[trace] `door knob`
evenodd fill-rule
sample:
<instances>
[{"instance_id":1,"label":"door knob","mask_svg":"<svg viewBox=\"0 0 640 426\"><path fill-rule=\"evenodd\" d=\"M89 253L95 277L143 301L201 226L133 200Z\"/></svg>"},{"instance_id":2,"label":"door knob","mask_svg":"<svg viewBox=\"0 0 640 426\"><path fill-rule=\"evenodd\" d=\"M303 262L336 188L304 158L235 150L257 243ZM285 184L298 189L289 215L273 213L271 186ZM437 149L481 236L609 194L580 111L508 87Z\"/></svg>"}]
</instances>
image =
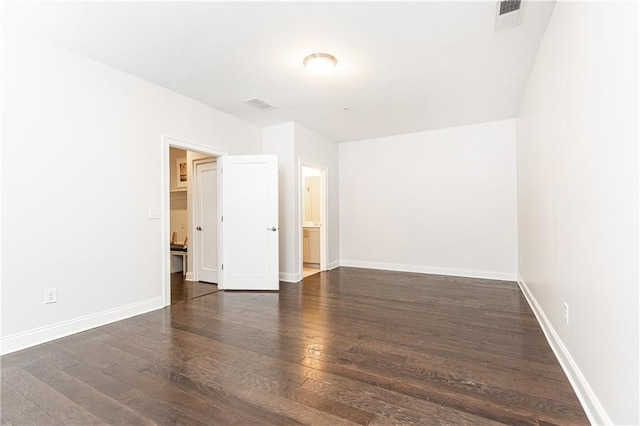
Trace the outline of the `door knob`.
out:
<instances>
[{"instance_id":1,"label":"door knob","mask_svg":"<svg viewBox=\"0 0 640 426\"><path fill-rule=\"evenodd\" d=\"M196 229L199 231L203 230L202 229L201 226L198 226Z\"/></svg>"},{"instance_id":2,"label":"door knob","mask_svg":"<svg viewBox=\"0 0 640 426\"><path fill-rule=\"evenodd\" d=\"M270 228L265 228L268 230L269 230L274 232L278 229L274 226Z\"/></svg>"}]
</instances>

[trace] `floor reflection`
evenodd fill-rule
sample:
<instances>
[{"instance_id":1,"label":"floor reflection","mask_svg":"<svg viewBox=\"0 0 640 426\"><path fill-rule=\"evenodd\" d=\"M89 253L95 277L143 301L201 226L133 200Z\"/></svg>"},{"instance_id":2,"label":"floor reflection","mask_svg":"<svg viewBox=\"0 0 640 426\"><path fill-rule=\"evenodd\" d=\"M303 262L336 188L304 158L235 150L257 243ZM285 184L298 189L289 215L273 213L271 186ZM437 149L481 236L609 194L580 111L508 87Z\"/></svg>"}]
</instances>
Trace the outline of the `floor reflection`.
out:
<instances>
[{"instance_id":1,"label":"floor reflection","mask_svg":"<svg viewBox=\"0 0 640 426\"><path fill-rule=\"evenodd\" d=\"M217 284L193 281L187 281L182 273L183 272L171 273L171 304L179 303L191 299L219 291Z\"/></svg>"}]
</instances>

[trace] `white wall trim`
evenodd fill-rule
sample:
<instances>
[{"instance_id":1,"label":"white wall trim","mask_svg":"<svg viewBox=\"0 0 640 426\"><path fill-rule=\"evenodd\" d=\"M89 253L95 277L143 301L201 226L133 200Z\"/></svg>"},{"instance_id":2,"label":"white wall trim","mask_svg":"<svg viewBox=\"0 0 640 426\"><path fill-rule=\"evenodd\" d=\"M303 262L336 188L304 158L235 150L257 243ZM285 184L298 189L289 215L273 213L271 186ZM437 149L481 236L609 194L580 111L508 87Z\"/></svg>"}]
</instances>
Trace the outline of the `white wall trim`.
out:
<instances>
[{"instance_id":1,"label":"white wall trim","mask_svg":"<svg viewBox=\"0 0 640 426\"><path fill-rule=\"evenodd\" d=\"M518 275L513 273L490 271L452 268L446 268L421 265L400 264L390 263L374 262L351 260L340 260L340 266L362 268L396 271L442 275L495 280L508 281L516 281Z\"/></svg>"},{"instance_id":2,"label":"white wall trim","mask_svg":"<svg viewBox=\"0 0 640 426\"><path fill-rule=\"evenodd\" d=\"M302 279L302 275L300 272L294 273L284 272L280 272L279 275L279 280L282 281L286 282L295 283L300 282Z\"/></svg>"},{"instance_id":3,"label":"white wall trim","mask_svg":"<svg viewBox=\"0 0 640 426\"><path fill-rule=\"evenodd\" d=\"M0 343L0 353L4 355L60 338L145 313L154 310L164 308L164 296L159 296L154 298L111 309L61 322L47 326L3 337Z\"/></svg>"},{"instance_id":4,"label":"white wall trim","mask_svg":"<svg viewBox=\"0 0 640 426\"><path fill-rule=\"evenodd\" d=\"M162 135L162 138L167 147L171 146L185 150L194 152L206 155L217 157L228 155L228 151L204 145L188 140L166 135Z\"/></svg>"},{"instance_id":5,"label":"white wall trim","mask_svg":"<svg viewBox=\"0 0 640 426\"><path fill-rule=\"evenodd\" d=\"M519 274L517 281L523 293L542 329L546 338L575 392L591 424L596 425L612 425L613 423L585 378L577 364L563 343L525 282Z\"/></svg>"},{"instance_id":6,"label":"white wall trim","mask_svg":"<svg viewBox=\"0 0 640 426\"><path fill-rule=\"evenodd\" d=\"M194 273L192 272L187 272L185 275L185 280L188 281L195 281L194 277Z\"/></svg>"},{"instance_id":7,"label":"white wall trim","mask_svg":"<svg viewBox=\"0 0 640 426\"><path fill-rule=\"evenodd\" d=\"M335 260L337 261L329 262L327 266L327 270L331 270L336 268L340 266L341 266L340 260Z\"/></svg>"}]
</instances>

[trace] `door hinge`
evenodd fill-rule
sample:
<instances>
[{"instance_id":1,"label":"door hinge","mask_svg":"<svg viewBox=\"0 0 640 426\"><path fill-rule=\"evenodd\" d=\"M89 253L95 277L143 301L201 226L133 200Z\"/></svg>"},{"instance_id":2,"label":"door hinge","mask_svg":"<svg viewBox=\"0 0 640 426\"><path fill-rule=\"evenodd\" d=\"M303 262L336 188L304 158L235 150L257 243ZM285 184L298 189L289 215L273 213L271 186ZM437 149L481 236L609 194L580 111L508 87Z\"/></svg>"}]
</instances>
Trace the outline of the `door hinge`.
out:
<instances>
[{"instance_id":1,"label":"door hinge","mask_svg":"<svg viewBox=\"0 0 640 426\"><path fill-rule=\"evenodd\" d=\"M225 221L223 220L223 216L221 216L221 222Z\"/></svg>"},{"instance_id":2,"label":"door hinge","mask_svg":"<svg viewBox=\"0 0 640 426\"><path fill-rule=\"evenodd\" d=\"M224 264L222 264L221 267L222 270L224 270Z\"/></svg>"}]
</instances>

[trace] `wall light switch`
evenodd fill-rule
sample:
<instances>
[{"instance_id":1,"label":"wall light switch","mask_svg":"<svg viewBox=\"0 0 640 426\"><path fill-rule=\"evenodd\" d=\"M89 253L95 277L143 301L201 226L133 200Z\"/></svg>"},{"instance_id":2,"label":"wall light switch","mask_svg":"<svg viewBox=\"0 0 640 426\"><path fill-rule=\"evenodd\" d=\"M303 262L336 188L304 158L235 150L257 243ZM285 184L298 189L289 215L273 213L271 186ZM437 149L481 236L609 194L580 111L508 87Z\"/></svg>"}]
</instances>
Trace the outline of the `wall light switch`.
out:
<instances>
[{"instance_id":1,"label":"wall light switch","mask_svg":"<svg viewBox=\"0 0 640 426\"><path fill-rule=\"evenodd\" d=\"M148 214L148 218L151 219L159 219L160 217L160 209L158 208L149 208Z\"/></svg>"}]
</instances>

